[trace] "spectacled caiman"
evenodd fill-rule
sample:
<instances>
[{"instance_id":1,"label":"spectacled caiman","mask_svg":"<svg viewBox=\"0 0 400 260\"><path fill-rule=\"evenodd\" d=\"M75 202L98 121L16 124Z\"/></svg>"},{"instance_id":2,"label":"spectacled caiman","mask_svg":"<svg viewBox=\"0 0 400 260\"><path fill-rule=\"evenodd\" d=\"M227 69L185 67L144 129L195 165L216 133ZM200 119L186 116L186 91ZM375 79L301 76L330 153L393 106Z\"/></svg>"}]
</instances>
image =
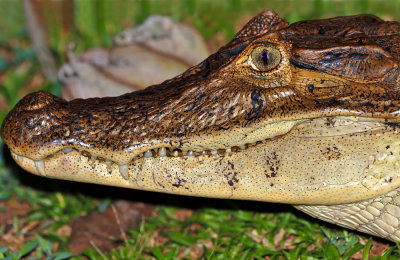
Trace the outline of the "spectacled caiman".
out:
<instances>
[{"instance_id":1,"label":"spectacled caiman","mask_svg":"<svg viewBox=\"0 0 400 260\"><path fill-rule=\"evenodd\" d=\"M400 132L400 82L399 69L400 47L400 22L385 22L372 14L297 22L290 25L273 11L264 11L245 25L228 44L202 62L176 77L145 89L117 97L78 99L69 102L45 92L32 93L23 98L7 116L1 128L1 136L10 149L12 156L21 167L32 173L48 177L185 195L289 203L313 216L339 225L400 242Z\"/></svg>"}]
</instances>

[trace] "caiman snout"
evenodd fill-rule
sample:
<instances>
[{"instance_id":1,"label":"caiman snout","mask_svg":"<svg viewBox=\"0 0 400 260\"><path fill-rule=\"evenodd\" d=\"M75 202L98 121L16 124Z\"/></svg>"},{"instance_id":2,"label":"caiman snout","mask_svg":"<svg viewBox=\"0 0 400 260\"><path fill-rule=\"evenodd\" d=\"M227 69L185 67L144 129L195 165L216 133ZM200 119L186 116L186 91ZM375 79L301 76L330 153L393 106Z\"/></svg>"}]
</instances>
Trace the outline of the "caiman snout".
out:
<instances>
[{"instance_id":1,"label":"caiman snout","mask_svg":"<svg viewBox=\"0 0 400 260\"><path fill-rule=\"evenodd\" d=\"M24 97L7 116L5 119L1 129L1 135L5 143L15 152L19 154L25 154L32 158L36 158L39 156L44 156L38 148L46 146L55 142L50 140L52 129L57 129L61 124L57 118L57 113L62 113L60 108L65 104L64 100L44 91L33 93Z\"/></svg>"}]
</instances>

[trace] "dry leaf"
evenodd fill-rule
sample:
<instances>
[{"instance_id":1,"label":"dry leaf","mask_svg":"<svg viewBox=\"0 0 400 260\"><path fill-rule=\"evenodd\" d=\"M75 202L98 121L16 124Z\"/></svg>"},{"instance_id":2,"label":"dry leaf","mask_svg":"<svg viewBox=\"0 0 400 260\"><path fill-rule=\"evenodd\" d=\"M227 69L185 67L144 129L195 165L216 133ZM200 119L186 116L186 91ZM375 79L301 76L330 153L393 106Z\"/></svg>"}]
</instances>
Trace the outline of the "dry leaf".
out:
<instances>
[{"instance_id":1,"label":"dry leaf","mask_svg":"<svg viewBox=\"0 0 400 260\"><path fill-rule=\"evenodd\" d=\"M114 46L109 50L98 48L87 51L77 56L70 47L68 55L69 63L63 65L59 72L59 79L64 85L62 94L65 99L83 98L109 96L117 96L135 90L139 90L151 85L158 84L183 72L191 66L195 65L204 59L209 55L209 51L204 40L199 33L187 25L176 23L167 17L153 16L146 20L144 24L136 28L128 29L117 35L114 40Z\"/></svg>"}]
</instances>

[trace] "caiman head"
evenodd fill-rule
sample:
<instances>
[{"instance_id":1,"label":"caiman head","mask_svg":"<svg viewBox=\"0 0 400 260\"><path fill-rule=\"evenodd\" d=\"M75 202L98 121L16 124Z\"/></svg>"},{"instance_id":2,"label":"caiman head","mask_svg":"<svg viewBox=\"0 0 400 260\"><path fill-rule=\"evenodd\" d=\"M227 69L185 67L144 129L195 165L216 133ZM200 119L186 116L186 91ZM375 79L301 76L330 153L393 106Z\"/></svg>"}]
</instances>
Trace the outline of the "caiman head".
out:
<instances>
[{"instance_id":1,"label":"caiman head","mask_svg":"<svg viewBox=\"0 0 400 260\"><path fill-rule=\"evenodd\" d=\"M396 22L385 22L374 16L366 15L300 22L290 25L273 12L267 11L255 17L225 46L198 65L182 74L159 85L117 97L72 100L68 102L45 92L37 92L24 97L8 115L2 125L1 134L13 157L20 166L32 173L49 177L171 193L221 198L230 198L313 205L327 205L353 203L376 198L394 191L400 186L400 166L398 159L400 152L398 129L400 103L399 88L399 38L400 24Z\"/></svg>"}]
</instances>

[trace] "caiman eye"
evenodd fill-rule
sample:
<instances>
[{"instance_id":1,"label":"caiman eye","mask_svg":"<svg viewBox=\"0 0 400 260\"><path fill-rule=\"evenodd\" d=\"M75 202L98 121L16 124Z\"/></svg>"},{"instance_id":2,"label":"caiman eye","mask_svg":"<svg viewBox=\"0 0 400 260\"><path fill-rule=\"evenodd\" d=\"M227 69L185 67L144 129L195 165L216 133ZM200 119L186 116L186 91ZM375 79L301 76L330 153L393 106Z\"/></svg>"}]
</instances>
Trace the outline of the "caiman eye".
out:
<instances>
[{"instance_id":1,"label":"caiman eye","mask_svg":"<svg viewBox=\"0 0 400 260\"><path fill-rule=\"evenodd\" d=\"M261 46L254 49L251 54L248 61L251 66L256 70L264 72L271 70L278 66L281 61L281 55L280 51L272 47L269 47Z\"/></svg>"}]
</instances>

